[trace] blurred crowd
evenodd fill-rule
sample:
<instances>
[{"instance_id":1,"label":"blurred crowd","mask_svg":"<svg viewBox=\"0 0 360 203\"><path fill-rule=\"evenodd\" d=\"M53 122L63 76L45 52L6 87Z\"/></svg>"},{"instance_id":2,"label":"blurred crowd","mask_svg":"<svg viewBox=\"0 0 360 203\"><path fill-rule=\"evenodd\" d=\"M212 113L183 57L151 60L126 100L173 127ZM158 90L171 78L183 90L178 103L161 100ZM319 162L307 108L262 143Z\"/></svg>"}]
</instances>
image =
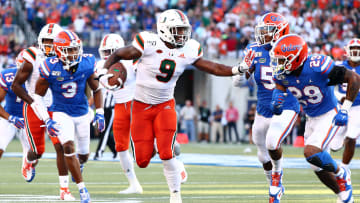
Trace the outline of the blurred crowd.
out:
<instances>
[{"instance_id":1,"label":"blurred crowd","mask_svg":"<svg viewBox=\"0 0 360 203\"><path fill-rule=\"evenodd\" d=\"M119 32L128 43L134 34L143 30L150 30L156 32L156 18L164 9L173 8L185 11L193 28L192 36L201 42L205 47L207 56L213 58L229 58L242 57L242 51L248 43L253 41L254 28L259 17L267 11L275 11L280 13L288 19L291 33L298 33L306 39L312 52L330 55L335 59L341 59L344 54L343 46L352 38L360 35L360 0L237 0L204 0L198 1L192 0L58 0L19 0L22 4L22 8L26 19L37 34L46 23L57 23L65 28L73 30L81 36L85 47L97 47L102 36L111 32ZM11 31L11 25L16 24L17 14L12 4L17 1L0 0L1 6L0 11L1 17L0 56L8 55L12 56L27 44L17 44ZM0 63L5 63L1 56Z\"/></svg>"}]
</instances>

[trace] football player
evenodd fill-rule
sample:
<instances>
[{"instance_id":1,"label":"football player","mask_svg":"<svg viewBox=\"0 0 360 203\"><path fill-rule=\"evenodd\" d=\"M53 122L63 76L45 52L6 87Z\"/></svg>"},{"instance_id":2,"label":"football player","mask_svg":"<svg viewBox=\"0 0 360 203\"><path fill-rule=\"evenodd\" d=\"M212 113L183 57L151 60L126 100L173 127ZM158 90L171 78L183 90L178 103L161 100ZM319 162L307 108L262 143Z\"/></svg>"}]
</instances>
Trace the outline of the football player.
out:
<instances>
[{"instance_id":1,"label":"football player","mask_svg":"<svg viewBox=\"0 0 360 203\"><path fill-rule=\"evenodd\" d=\"M29 148L29 144L26 137L24 129L24 121L22 111L23 101L14 94L10 87L13 81L17 70L16 66L10 68L4 69L0 74L0 103L5 100L5 107L0 106L0 125L1 133L0 138L1 136L0 143L0 160L3 153L10 142L16 135L19 139L22 145L23 151L23 158L24 160L26 155Z\"/></svg>"},{"instance_id":2,"label":"football player","mask_svg":"<svg viewBox=\"0 0 360 203\"><path fill-rule=\"evenodd\" d=\"M335 175L340 191L338 197L344 202L353 202L350 172L342 166L339 166L327 151L331 140L338 132L341 127L347 125L348 113L355 99L360 87L360 76L354 72L342 66L337 66L329 56L321 55L312 55L308 56L308 48L306 43L303 38L297 35L290 34L282 37L274 44L270 52L271 64L274 71L274 79L276 87L273 93L271 104L274 112L282 112L285 98L288 96L287 89L297 98L302 106L307 116L304 136L305 140L304 155L315 171L320 168ZM333 85L344 83L348 84L346 97L341 109L338 108Z\"/></svg>"},{"instance_id":3,"label":"football player","mask_svg":"<svg viewBox=\"0 0 360 203\"><path fill-rule=\"evenodd\" d=\"M297 119L299 111L299 104L296 98L287 90L288 95L285 99L282 112L272 112L270 103L275 85L272 79L272 69L270 66L270 59L269 52L276 40L289 33L289 25L286 19L280 14L271 12L263 15L255 29L255 36L256 42L248 45L245 51L245 57L242 63L243 66L249 67L249 71L244 75L233 76L233 82L235 86L240 86L245 77L248 79L253 74L258 88L257 93L257 107L253 128L253 141L257 147L258 151L257 155L259 160L263 165L265 175L270 184L269 193L269 202L279 202L284 191L282 184L282 150L281 145L283 141L290 133Z\"/></svg>"},{"instance_id":4,"label":"football player","mask_svg":"<svg viewBox=\"0 0 360 203\"><path fill-rule=\"evenodd\" d=\"M38 160L45 151L45 128L41 127L45 121L40 120L34 111L34 99L35 85L36 81L39 76L39 68L40 64L46 57L50 57L56 55L53 46L53 40L55 37L62 29L58 24L51 23L44 26L41 30L38 37L38 42L39 48L29 47L18 56L21 63L20 69L18 70L12 85L11 87L15 94L25 102L23 111L25 122L25 127L31 150L28 151L27 158L23 161L22 173L25 180L29 182L32 181L35 175L35 166ZM65 200L76 200L71 194L68 187L68 169L64 159L64 152L59 140L55 137L50 137L56 151L57 166L59 175L60 189L60 199ZM47 107L51 105L51 93L49 90L45 97ZM26 89L22 86L25 82Z\"/></svg>"},{"instance_id":5,"label":"football player","mask_svg":"<svg viewBox=\"0 0 360 203\"><path fill-rule=\"evenodd\" d=\"M340 149L344 142L345 147L342 160L342 164L347 170L350 162L354 154L355 150L356 140L360 135L360 124L356 114L360 112L360 95L358 94L353 103L352 107L349 112L349 122L346 128L345 138L343 135L339 136L341 138L337 144L335 139L330 143L341 147L334 147ZM348 69L360 74L360 38L355 38L350 40L348 44L344 47L346 52L347 60L337 63L337 65L346 67ZM346 97L347 83L338 85L338 99L343 103Z\"/></svg>"},{"instance_id":6,"label":"football player","mask_svg":"<svg viewBox=\"0 0 360 203\"><path fill-rule=\"evenodd\" d=\"M83 181L79 162L86 163L89 154L90 136L90 118L88 115L88 101L85 94L86 83L92 89L96 111L94 120L97 124L99 132L102 132L105 127L104 114L101 89L97 80L95 80L95 57L90 54L83 54L82 43L78 36L73 31L63 30L54 38L54 46L56 57L49 57L40 64L40 76L37 81L34 96L35 110L37 114L45 122L48 133L54 137L58 137L64 149L65 160L74 179L79 189L81 200L82 203L90 202L90 196ZM44 104L43 97L49 87L52 91L53 103L49 108L50 116ZM74 143L76 143L76 153Z\"/></svg>"},{"instance_id":7,"label":"football player","mask_svg":"<svg viewBox=\"0 0 360 203\"><path fill-rule=\"evenodd\" d=\"M127 71L127 78L122 88L111 92L114 96L115 100L113 128L113 132L115 143L115 147L120 159L120 164L129 182L130 186L126 189L118 193L122 194L130 194L134 193L141 194L143 190L135 174L134 168L133 161L128 151L129 147L130 139L130 118L131 102L134 96L135 88L135 71L133 67L133 62L130 60L123 60L122 63ZM124 47L124 40L120 35L116 34L108 34L103 37L99 49L99 53L102 60L99 61L96 66L96 71L98 75L104 74L108 71L102 68L106 59L117 49ZM104 91L110 91L105 89Z\"/></svg>"},{"instance_id":8,"label":"football player","mask_svg":"<svg viewBox=\"0 0 360 203\"><path fill-rule=\"evenodd\" d=\"M164 174L166 178L170 192L170 202L181 202L180 185L180 174L177 160L174 157L174 142L176 138L176 131L177 121L175 108L174 91L176 82L187 66L192 65L200 70L219 76L231 76L244 71L240 66L231 67L206 60L202 58L203 52L201 45L197 41L190 39L191 31L191 26L186 15L182 11L174 9L169 9L160 14L157 23L157 34L148 32L142 32L136 35L131 45L117 50L109 57L105 63L104 68L108 69L113 64L121 60L130 60L137 59L136 87L135 92L131 115L131 137L133 142L135 158L138 166L142 168L147 167L153 154L154 140L156 138L159 155L163 162L164 168ZM107 81L107 77L100 77L100 81L106 86Z\"/></svg>"}]
</instances>

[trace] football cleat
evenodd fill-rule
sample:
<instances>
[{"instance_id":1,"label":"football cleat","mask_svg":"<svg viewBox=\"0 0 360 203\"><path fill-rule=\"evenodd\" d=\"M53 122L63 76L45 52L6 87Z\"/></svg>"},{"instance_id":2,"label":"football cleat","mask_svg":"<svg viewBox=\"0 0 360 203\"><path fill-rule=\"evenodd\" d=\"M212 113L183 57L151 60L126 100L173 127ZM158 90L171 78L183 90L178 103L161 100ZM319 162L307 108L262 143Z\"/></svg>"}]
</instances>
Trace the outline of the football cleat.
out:
<instances>
[{"instance_id":1,"label":"football cleat","mask_svg":"<svg viewBox=\"0 0 360 203\"><path fill-rule=\"evenodd\" d=\"M81 203L91 203L90 194L89 194L87 189L85 188L82 189L78 191L80 192Z\"/></svg>"},{"instance_id":2,"label":"football cleat","mask_svg":"<svg viewBox=\"0 0 360 203\"><path fill-rule=\"evenodd\" d=\"M351 174L350 170L345 169L347 168L341 167L344 171L343 175L338 177L336 177L337 183L339 187L340 191L339 196L344 203L352 203L354 202L352 194L352 192L351 177L350 179Z\"/></svg>"},{"instance_id":3,"label":"football cleat","mask_svg":"<svg viewBox=\"0 0 360 203\"><path fill-rule=\"evenodd\" d=\"M281 171L280 173L276 172L273 172L271 181L269 189L269 203L280 203L280 200L282 196L284 193L285 189L282 184L282 178L283 172Z\"/></svg>"},{"instance_id":4,"label":"football cleat","mask_svg":"<svg viewBox=\"0 0 360 203\"><path fill-rule=\"evenodd\" d=\"M119 192L119 194L142 194L143 192L143 190L140 184L138 182L135 184L131 185L126 189Z\"/></svg>"},{"instance_id":5,"label":"football cleat","mask_svg":"<svg viewBox=\"0 0 360 203\"><path fill-rule=\"evenodd\" d=\"M85 164L80 164L80 169L81 175L83 173L84 165ZM76 182L73 176L71 176L72 180L72 182Z\"/></svg>"},{"instance_id":6,"label":"football cleat","mask_svg":"<svg viewBox=\"0 0 360 203\"><path fill-rule=\"evenodd\" d=\"M75 197L70 193L72 192L70 192L68 187L64 188L60 188L60 198L61 200L70 201L75 201Z\"/></svg>"},{"instance_id":7,"label":"football cleat","mask_svg":"<svg viewBox=\"0 0 360 203\"><path fill-rule=\"evenodd\" d=\"M26 160L26 158L23 158L22 171L22 175L26 181L26 182L30 182L34 179L35 175L35 167L32 165L35 165L35 163L28 163Z\"/></svg>"},{"instance_id":8,"label":"football cleat","mask_svg":"<svg viewBox=\"0 0 360 203\"><path fill-rule=\"evenodd\" d=\"M170 197L170 203L182 203L181 195L180 192L176 191L175 192L171 192Z\"/></svg>"}]
</instances>

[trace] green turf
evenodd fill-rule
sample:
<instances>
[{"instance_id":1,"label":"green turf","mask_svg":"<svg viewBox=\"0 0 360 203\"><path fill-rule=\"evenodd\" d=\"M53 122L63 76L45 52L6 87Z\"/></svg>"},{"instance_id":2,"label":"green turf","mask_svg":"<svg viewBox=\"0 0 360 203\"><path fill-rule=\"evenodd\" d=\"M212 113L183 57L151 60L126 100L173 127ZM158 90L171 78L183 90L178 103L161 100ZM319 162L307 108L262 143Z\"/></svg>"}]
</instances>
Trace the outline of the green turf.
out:
<instances>
[{"instance_id":1,"label":"green turf","mask_svg":"<svg viewBox=\"0 0 360 203\"><path fill-rule=\"evenodd\" d=\"M256 168L223 167L207 166L198 166L186 165L189 176L188 182L182 186L182 192L183 202L207 203L230 202L268 202L268 189L262 169ZM89 161L86 165L84 172L85 182L94 202L168 202L169 193L163 173L161 164L151 164L147 169L140 169L136 167L137 176L143 187L145 193L141 195L120 195L116 192L127 188L127 182L118 162ZM4 158L0 161L0 202L12 201L26 202L26 200L54 202L53 198L58 194L58 178L54 160L41 160L37 168L37 175L32 183L26 183L20 174L21 158ZM284 169L284 184L286 188L282 203L325 202L336 202L336 196L318 181L310 169ZM242 154L246 146L240 145L222 145L192 144L182 146L182 152L187 153ZM360 201L360 170L352 170L352 176L354 191L356 201ZM285 147L284 151L287 157L302 157L301 149ZM8 151L20 151L19 143L16 141L10 144ZM70 188L76 198L79 199L76 185L71 183ZM47 151L54 151L49 143ZM92 150L96 144L92 142ZM254 148L250 154L255 154ZM340 157L341 153L335 155Z\"/></svg>"}]
</instances>

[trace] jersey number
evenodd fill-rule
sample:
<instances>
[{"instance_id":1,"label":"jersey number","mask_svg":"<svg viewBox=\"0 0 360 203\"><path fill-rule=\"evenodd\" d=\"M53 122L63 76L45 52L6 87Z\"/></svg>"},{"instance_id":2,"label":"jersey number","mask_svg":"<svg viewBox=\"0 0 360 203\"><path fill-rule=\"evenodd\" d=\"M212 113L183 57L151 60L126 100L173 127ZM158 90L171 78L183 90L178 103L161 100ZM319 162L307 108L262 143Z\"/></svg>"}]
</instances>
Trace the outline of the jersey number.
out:
<instances>
[{"instance_id":1,"label":"jersey number","mask_svg":"<svg viewBox=\"0 0 360 203\"><path fill-rule=\"evenodd\" d=\"M62 95L66 98L72 98L76 95L77 91L77 83L75 82L68 82L70 83L65 83L61 85L61 89L65 89L66 91L67 92L63 92Z\"/></svg>"},{"instance_id":2,"label":"jersey number","mask_svg":"<svg viewBox=\"0 0 360 203\"><path fill-rule=\"evenodd\" d=\"M176 62L172 60L166 59L165 59L161 61L160 67L159 69L162 74L160 75L156 75L156 79L160 81L165 83L169 81L172 77L174 73L176 65Z\"/></svg>"},{"instance_id":3,"label":"jersey number","mask_svg":"<svg viewBox=\"0 0 360 203\"><path fill-rule=\"evenodd\" d=\"M295 97L298 98L300 103L305 104L303 105L308 105L308 103L312 104L316 104L321 102L322 101L324 96L323 95L319 87L311 85L307 86L305 86L302 91L299 89L295 87L288 87L288 88ZM305 99L299 99L303 97L303 96L307 96L309 98Z\"/></svg>"},{"instance_id":4,"label":"jersey number","mask_svg":"<svg viewBox=\"0 0 360 203\"><path fill-rule=\"evenodd\" d=\"M265 88L269 90L273 90L275 87L275 85L273 81L272 76L273 71L271 67L267 66L261 66L260 69L260 80L263 82L261 82Z\"/></svg>"}]
</instances>

